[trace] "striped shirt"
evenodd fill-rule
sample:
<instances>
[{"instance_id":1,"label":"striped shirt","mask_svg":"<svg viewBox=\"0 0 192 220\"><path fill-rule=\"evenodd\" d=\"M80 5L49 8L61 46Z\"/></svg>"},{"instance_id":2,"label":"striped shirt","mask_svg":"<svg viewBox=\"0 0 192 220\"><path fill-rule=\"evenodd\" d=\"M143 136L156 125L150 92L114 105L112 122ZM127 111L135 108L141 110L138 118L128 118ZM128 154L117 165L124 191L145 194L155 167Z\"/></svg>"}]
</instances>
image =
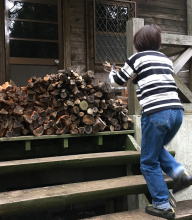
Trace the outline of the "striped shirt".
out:
<instances>
[{"instance_id":1,"label":"striped shirt","mask_svg":"<svg viewBox=\"0 0 192 220\"><path fill-rule=\"evenodd\" d=\"M110 73L109 78L113 86L114 85L124 85L131 77L135 83L139 86L136 91L139 102L142 108L143 114L150 114L159 111L172 108L183 108L180 100L178 96L177 87L174 80L173 75L173 64L171 60L167 56L160 52L156 51L142 51L144 52L139 52L133 55L127 60L122 68L118 71L113 69Z\"/></svg>"}]
</instances>

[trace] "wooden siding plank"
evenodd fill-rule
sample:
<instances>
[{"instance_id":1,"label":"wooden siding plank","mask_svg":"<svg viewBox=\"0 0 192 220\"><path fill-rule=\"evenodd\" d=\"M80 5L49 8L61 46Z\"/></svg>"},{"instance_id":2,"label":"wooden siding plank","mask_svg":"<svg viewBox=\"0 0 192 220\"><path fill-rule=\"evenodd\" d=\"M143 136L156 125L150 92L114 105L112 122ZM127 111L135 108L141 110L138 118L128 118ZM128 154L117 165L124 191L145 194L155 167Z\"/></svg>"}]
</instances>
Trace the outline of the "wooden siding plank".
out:
<instances>
[{"instance_id":1,"label":"wooden siding plank","mask_svg":"<svg viewBox=\"0 0 192 220\"><path fill-rule=\"evenodd\" d=\"M186 22L177 21L171 20L159 19L154 17L148 18L147 18L143 16L143 17L145 20L145 24L154 24L154 23L160 26L162 30L163 31L165 32L175 34L173 33L180 34L185 34L183 35L187 34L187 26Z\"/></svg>"},{"instance_id":2,"label":"wooden siding plank","mask_svg":"<svg viewBox=\"0 0 192 220\"><path fill-rule=\"evenodd\" d=\"M142 4L139 4L138 7L139 12L145 16L153 16L153 17L157 15L157 17L164 19L168 19L172 20L183 19L180 21L186 21L186 9L184 10L171 8L165 8L153 6L148 6L144 8ZM172 18L171 16L172 14Z\"/></svg>"},{"instance_id":3,"label":"wooden siding plank","mask_svg":"<svg viewBox=\"0 0 192 220\"><path fill-rule=\"evenodd\" d=\"M186 9L186 5L182 2L184 1L176 0L168 0L170 1L163 0L153 1L139 0L135 0L137 3L137 5L141 5L145 8L149 7L150 6L155 6L157 8L164 8L175 9L184 10Z\"/></svg>"},{"instance_id":4,"label":"wooden siding plank","mask_svg":"<svg viewBox=\"0 0 192 220\"><path fill-rule=\"evenodd\" d=\"M166 0L156 1L136 0L137 6L137 17L141 17L145 19L145 24L148 24L155 23L161 26L162 30L171 33L186 34L187 32L187 25L186 8L186 4L182 1L177 0L173 0L165 1Z\"/></svg>"},{"instance_id":5,"label":"wooden siding plank","mask_svg":"<svg viewBox=\"0 0 192 220\"><path fill-rule=\"evenodd\" d=\"M184 35L174 34L166 33L162 33L161 38L162 36L162 44L174 45L187 46L192 46L192 36Z\"/></svg>"}]
</instances>

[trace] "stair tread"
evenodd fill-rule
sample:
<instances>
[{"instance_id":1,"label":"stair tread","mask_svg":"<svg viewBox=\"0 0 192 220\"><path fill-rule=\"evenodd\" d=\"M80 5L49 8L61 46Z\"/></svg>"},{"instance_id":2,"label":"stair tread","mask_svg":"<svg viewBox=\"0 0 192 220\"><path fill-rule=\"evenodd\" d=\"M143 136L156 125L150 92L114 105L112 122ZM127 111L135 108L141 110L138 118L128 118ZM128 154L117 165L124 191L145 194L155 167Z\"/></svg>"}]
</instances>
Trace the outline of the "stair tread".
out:
<instances>
[{"instance_id":1,"label":"stair tread","mask_svg":"<svg viewBox=\"0 0 192 220\"><path fill-rule=\"evenodd\" d=\"M48 157L40 158L28 159L20 160L4 161L0 162L0 170L1 168L10 167L16 167L26 165L36 165L52 163L60 162L68 164L73 164L86 162L85 163L95 160L101 160L106 162L107 159L111 161L112 159L115 164L116 159L120 158L123 159L122 162L128 159L130 159L134 157L136 157L136 159L139 159L140 153L136 151L117 151L113 152L107 152L97 153L81 154L77 155L61 156Z\"/></svg>"},{"instance_id":2,"label":"stair tread","mask_svg":"<svg viewBox=\"0 0 192 220\"><path fill-rule=\"evenodd\" d=\"M86 220L123 220L127 219L132 220L138 219L145 220L156 220L165 219L163 218L157 217L146 214L144 210L139 210L139 209L137 210L129 211L117 213L110 214L89 218L83 219ZM187 217L192 217L192 200L188 200L184 201L181 201L177 203L176 214L176 218L174 219L190 219Z\"/></svg>"},{"instance_id":3,"label":"stair tread","mask_svg":"<svg viewBox=\"0 0 192 220\"><path fill-rule=\"evenodd\" d=\"M7 192L0 193L0 210L17 206L23 207L23 204L27 204L25 206L33 204L43 203L44 204L61 202L65 204L69 203L73 200L77 201L81 201L84 199L91 199L97 197L110 197L116 195L142 193L147 191L146 183L142 175L138 175L134 176L129 176L110 179L93 181L76 183L60 185L29 189L19 190ZM166 180L168 184L172 182L169 178Z\"/></svg>"}]
</instances>

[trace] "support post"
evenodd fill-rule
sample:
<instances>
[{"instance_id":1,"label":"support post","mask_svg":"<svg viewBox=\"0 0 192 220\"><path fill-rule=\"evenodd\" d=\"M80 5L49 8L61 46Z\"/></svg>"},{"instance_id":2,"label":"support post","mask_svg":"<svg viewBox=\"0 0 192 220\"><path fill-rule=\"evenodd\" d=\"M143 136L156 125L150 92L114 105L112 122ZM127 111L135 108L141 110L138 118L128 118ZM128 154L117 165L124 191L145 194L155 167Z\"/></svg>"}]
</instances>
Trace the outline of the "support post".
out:
<instances>
[{"instance_id":1,"label":"support post","mask_svg":"<svg viewBox=\"0 0 192 220\"><path fill-rule=\"evenodd\" d=\"M4 1L0 1L0 21L1 19L0 26L0 84L4 83L6 80L6 59L5 42L5 26L4 28L5 22L4 24L5 17L4 10L5 12L4 5Z\"/></svg>"},{"instance_id":2,"label":"support post","mask_svg":"<svg viewBox=\"0 0 192 220\"><path fill-rule=\"evenodd\" d=\"M68 138L64 138L63 141L63 145L65 149L68 148L69 148L69 139Z\"/></svg>"},{"instance_id":3,"label":"support post","mask_svg":"<svg viewBox=\"0 0 192 220\"><path fill-rule=\"evenodd\" d=\"M188 35L192 35L192 0L187 0L187 25Z\"/></svg>"},{"instance_id":4,"label":"support post","mask_svg":"<svg viewBox=\"0 0 192 220\"><path fill-rule=\"evenodd\" d=\"M31 151L31 141L25 141L25 151Z\"/></svg>"},{"instance_id":5,"label":"support post","mask_svg":"<svg viewBox=\"0 0 192 220\"><path fill-rule=\"evenodd\" d=\"M97 139L97 144L100 146L104 145L103 144L103 136L98 136Z\"/></svg>"},{"instance_id":6,"label":"support post","mask_svg":"<svg viewBox=\"0 0 192 220\"><path fill-rule=\"evenodd\" d=\"M189 63L189 88L192 92L192 57Z\"/></svg>"},{"instance_id":7,"label":"support post","mask_svg":"<svg viewBox=\"0 0 192 220\"><path fill-rule=\"evenodd\" d=\"M127 50L127 57L131 56L132 54L136 52L136 51L133 44L133 39L135 34L138 30L144 26L144 19L138 18L131 18L127 23ZM139 115L141 111L139 105L136 95L135 89L135 85L131 82L129 82L128 85L128 104L129 114L132 115Z\"/></svg>"}]
</instances>

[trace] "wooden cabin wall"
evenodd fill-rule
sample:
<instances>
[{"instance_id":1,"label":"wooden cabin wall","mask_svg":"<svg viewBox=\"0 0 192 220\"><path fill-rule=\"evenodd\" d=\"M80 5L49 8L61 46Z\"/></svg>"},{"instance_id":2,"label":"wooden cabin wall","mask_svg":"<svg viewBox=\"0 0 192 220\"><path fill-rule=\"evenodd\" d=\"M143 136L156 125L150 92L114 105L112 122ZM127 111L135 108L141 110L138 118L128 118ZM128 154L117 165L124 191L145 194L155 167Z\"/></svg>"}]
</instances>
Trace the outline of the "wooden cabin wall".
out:
<instances>
[{"instance_id":1,"label":"wooden cabin wall","mask_svg":"<svg viewBox=\"0 0 192 220\"><path fill-rule=\"evenodd\" d=\"M152 0L135 0L137 4L137 17L142 18L144 18L145 24L149 24L154 23L160 25L161 28L163 32L171 33L176 34L187 34L187 0L160 0L156 1ZM188 86L189 86L189 64L188 64L183 67L183 68L178 74L178 75L183 82Z\"/></svg>"},{"instance_id":2,"label":"wooden cabin wall","mask_svg":"<svg viewBox=\"0 0 192 220\"><path fill-rule=\"evenodd\" d=\"M137 17L142 18L144 18L145 22L145 24L148 24L155 23L161 26L162 30L169 33L186 34L187 34L187 1L185 0L160 0L156 1L152 0L135 0L137 4Z\"/></svg>"},{"instance_id":3,"label":"wooden cabin wall","mask_svg":"<svg viewBox=\"0 0 192 220\"><path fill-rule=\"evenodd\" d=\"M183 34L187 34L187 5L186 0L160 0L156 1L152 0L135 0L137 5L136 10L136 16L140 18L144 18L146 24L156 23L162 27L162 31L170 33ZM70 0L69 2L70 8L69 6L69 11L70 19L69 17L70 25L70 41L71 55L70 53L71 60L71 64L74 69L79 68L81 72L87 69L87 43L86 30L87 26L86 21L86 0ZM96 80L106 81L108 78L108 74L105 73L101 67L101 65L95 65L93 70L95 70L96 74ZM91 14L94 16L94 13Z\"/></svg>"},{"instance_id":4,"label":"wooden cabin wall","mask_svg":"<svg viewBox=\"0 0 192 220\"><path fill-rule=\"evenodd\" d=\"M80 67L80 71L81 71L85 70L86 66L86 36L85 31L86 33L85 13L85 1L83 0L71 0L70 3L70 13L69 11L70 17L70 36L71 56L71 64L74 69Z\"/></svg>"},{"instance_id":5,"label":"wooden cabin wall","mask_svg":"<svg viewBox=\"0 0 192 220\"><path fill-rule=\"evenodd\" d=\"M185 0L134 0L136 3L136 17L140 18L144 18L145 24L150 24L154 23L160 25L161 28L163 32L179 34L187 34L187 1ZM107 80L107 74L102 72L101 66L97 65L95 69L97 73L97 78L101 80Z\"/></svg>"}]
</instances>

